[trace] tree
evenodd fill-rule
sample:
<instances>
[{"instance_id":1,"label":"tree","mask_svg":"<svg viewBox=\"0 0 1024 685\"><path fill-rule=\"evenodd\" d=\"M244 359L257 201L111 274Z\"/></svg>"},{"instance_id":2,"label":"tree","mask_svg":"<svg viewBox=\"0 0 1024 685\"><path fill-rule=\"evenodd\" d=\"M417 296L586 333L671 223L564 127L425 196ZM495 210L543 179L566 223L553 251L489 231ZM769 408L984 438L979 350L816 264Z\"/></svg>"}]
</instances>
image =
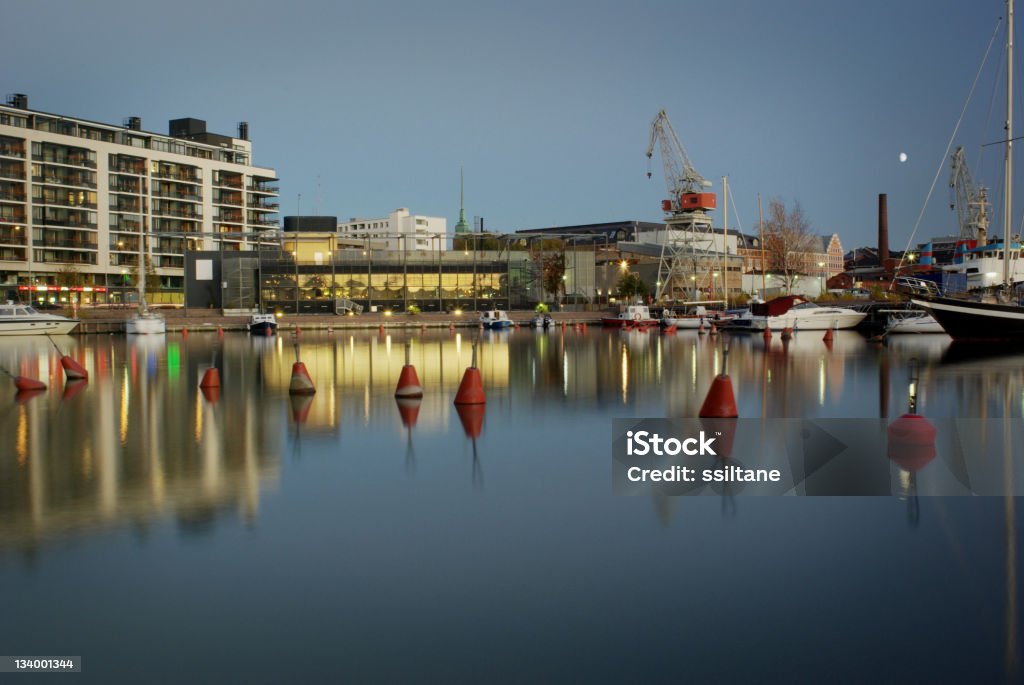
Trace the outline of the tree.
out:
<instances>
[{"instance_id":1,"label":"tree","mask_svg":"<svg viewBox=\"0 0 1024 685\"><path fill-rule=\"evenodd\" d=\"M144 255L145 273L145 283L147 292L152 292L160 290L162 286L159 275L157 274L151 255ZM138 285L139 271L137 263L130 270L132 278L134 283Z\"/></svg>"},{"instance_id":2,"label":"tree","mask_svg":"<svg viewBox=\"0 0 1024 685\"><path fill-rule=\"evenodd\" d=\"M627 300L646 294L648 290L648 286L637 273L625 273L618 281L616 285L616 289L620 297Z\"/></svg>"},{"instance_id":3,"label":"tree","mask_svg":"<svg viewBox=\"0 0 1024 685\"><path fill-rule=\"evenodd\" d=\"M70 263L64 263L57 272L55 276L56 285L64 287L75 287L83 285L83 275L81 270L76 264Z\"/></svg>"},{"instance_id":4,"label":"tree","mask_svg":"<svg viewBox=\"0 0 1024 685\"><path fill-rule=\"evenodd\" d=\"M768 271L779 274L787 293L791 292L796 278L801 272L805 272L810 252L818 252L814 248L815 237L810 233L810 226L798 201L788 210L781 199L776 198L769 201L768 214L764 224L764 243Z\"/></svg>"},{"instance_id":5,"label":"tree","mask_svg":"<svg viewBox=\"0 0 1024 685\"><path fill-rule=\"evenodd\" d=\"M555 298L560 302L561 296L564 292L566 265L565 254L560 252L555 254L550 254L542 258L541 267L541 278L542 286L545 292Z\"/></svg>"}]
</instances>

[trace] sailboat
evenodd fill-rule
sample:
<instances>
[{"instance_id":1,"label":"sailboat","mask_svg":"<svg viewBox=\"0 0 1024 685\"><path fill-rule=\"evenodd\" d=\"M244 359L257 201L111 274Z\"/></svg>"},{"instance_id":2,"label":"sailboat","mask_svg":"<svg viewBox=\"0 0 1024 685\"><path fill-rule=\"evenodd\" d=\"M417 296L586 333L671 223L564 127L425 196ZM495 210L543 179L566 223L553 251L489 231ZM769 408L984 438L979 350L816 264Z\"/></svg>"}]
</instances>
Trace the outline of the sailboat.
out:
<instances>
[{"instance_id":1,"label":"sailboat","mask_svg":"<svg viewBox=\"0 0 1024 685\"><path fill-rule=\"evenodd\" d=\"M1002 265L1002 283L994 294L983 295L980 299L965 299L933 295L917 295L911 298L912 303L927 310L950 336L957 340L984 342L1024 341L1024 311L1019 292L1015 295L1015 285L1010 277L1013 254L1021 251L1011 240L1012 198L1012 160L1013 138L1012 115L1013 91L1013 0L1007 0L1006 128L1004 210L1003 216L1004 232L1002 242L986 246L999 253Z\"/></svg>"},{"instance_id":2,"label":"sailboat","mask_svg":"<svg viewBox=\"0 0 1024 685\"><path fill-rule=\"evenodd\" d=\"M145 236L140 222L140 231L137 284L138 288L138 311L125 322L125 330L127 334L141 335L146 334L166 334L166 321L149 310L146 298L145 285L146 280L145 257L144 251Z\"/></svg>"}]
</instances>

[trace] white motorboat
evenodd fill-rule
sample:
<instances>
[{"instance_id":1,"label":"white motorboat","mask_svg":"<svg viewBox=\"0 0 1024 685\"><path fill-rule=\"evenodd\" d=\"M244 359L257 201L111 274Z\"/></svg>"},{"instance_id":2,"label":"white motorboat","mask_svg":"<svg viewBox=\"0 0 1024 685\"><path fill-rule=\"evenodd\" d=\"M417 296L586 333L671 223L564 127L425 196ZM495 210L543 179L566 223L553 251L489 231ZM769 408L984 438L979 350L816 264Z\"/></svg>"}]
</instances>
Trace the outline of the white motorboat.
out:
<instances>
[{"instance_id":1,"label":"white motorboat","mask_svg":"<svg viewBox=\"0 0 1024 685\"><path fill-rule=\"evenodd\" d=\"M645 305L628 305L620 307L617 317L602 317L602 324L607 327L658 326L658 320L653 318L650 313L649 308Z\"/></svg>"},{"instance_id":2,"label":"white motorboat","mask_svg":"<svg viewBox=\"0 0 1024 685\"><path fill-rule=\"evenodd\" d=\"M867 313L841 307L824 307L798 296L789 295L777 298L768 302L753 304L749 311L739 315L729 323L729 330L763 330L767 328L774 330L782 330L788 328L796 330L841 330L854 328L866 317Z\"/></svg>"},{"instance_id":3,"label":"white motorboat","mask_svg":"<svg viewBox=\"0 0 1024 685\"><path fill-rule=\"evenodd\" d=\"M486 328L493 329L499 329L512 327L513 323L509 318L506 312L501 310L488 310L483 312L479 320L482 325Z\"/></svg>"},{"instance_id":4,"label":"white motorboat","mask_svg":"<svg viewBox=\"0 0 1024 685\"><path fill-rule=\"evenodd\" d=\"M0 305L0 336L29 335L57 335L68 334L78 325L79 320L57 315L41 313L31 306L8 301L5 305Z\"/></svg>"},{"instance_id":5,"label":"white motorboat","mask_svg":"<svg viewBox=\"0 0 1024 685\"><path fill-rule=\"evenodd\" d=\"M944 329L932 315L924 311L916 311L912 310L903 312L890 312L885 330L886 335L901 334L934 334L945 333Z\"/></svg>"}]
</instances>

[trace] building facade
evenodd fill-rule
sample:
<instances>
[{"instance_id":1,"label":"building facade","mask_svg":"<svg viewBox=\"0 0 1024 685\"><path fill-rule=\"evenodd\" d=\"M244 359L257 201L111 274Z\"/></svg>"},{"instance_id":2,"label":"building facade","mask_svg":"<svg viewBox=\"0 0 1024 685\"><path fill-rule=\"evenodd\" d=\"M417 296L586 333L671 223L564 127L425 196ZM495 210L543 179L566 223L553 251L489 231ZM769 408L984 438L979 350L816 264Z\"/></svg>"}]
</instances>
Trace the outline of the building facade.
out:
<instances>
[{"instance_id":1,"label":"building facade","mask_svg":"<svg viewBox=\"0 0 1024 685\"><path fill-rule=\"evenodd\" d=\"M68 286L77 289L82 303L117 301L132 289L141 270L180 298L186 249L245 249L255 234L277 227L278 191L274 169L253 166L247 123L240 124L237 138L206 132L204 121L193 119L171 120L168 135L142 131L140 119L132 117L122 127L28 109L27 97L18 94L0 109L0 287L32 292L35 299L66 301Z\"/></svg>"},{"instance_id":2,"label":"building facade","mask_svg":"<svg viewBox=\"0 0 1024 685\"><path fill-rule=\"evenodd\" d=\"M390 213L387 217L372 219L352 218L337 225L339 242L350 246L389 251L445 251L450 241L446 240L447 222L445 218L410 214L408 208L399 208Z\"/></svg>"}]
</instances>

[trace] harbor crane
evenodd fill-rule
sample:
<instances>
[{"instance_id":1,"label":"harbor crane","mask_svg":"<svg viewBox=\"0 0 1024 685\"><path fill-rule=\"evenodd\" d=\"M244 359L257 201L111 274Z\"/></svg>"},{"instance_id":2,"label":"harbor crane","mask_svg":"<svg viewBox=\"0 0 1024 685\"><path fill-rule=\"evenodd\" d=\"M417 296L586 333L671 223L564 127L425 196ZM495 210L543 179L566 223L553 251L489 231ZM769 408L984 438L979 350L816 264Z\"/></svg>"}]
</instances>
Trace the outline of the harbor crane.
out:
<instances>
[{"instance_id":1,"label":"harbor crane","mask_svg":"<svg viewBox=\"0 0 1024 685\"><path fill-rule=\"evenodd\" d=\"M651 160L655 147L659 146L669 198L662 201L662 208L666 215L666 232L662 245L656 296L658 303L677 299L676 292L686 290L687 284L692 289L694 297L710 275L712 291L714 287L714 277L710 270L715 267L720 258L716 250L712 221L706 212L716 208L716 194L706 191L712 184L699 174L691 163L666 111L662 108L652 122L646 156ZM703 277L698 281L698 271L703 271ZM648 170L648 179L653 174Z\"/></svg>"},{"instance_id":2,"label":"harbor crane","mask_svg":"<svg viewBox=\"0 0 1024 685\"><path fill-rule=\"evenodd\" d=\"M960 240L976 240L979 246L987 244L988 217L987 212L988 204L985 187L975 185L967 165L965 152L962 146L957 146L951 157L951 169L950 186L953 196L950 208L957 212Z\"/></svg>"}]
</instances>

